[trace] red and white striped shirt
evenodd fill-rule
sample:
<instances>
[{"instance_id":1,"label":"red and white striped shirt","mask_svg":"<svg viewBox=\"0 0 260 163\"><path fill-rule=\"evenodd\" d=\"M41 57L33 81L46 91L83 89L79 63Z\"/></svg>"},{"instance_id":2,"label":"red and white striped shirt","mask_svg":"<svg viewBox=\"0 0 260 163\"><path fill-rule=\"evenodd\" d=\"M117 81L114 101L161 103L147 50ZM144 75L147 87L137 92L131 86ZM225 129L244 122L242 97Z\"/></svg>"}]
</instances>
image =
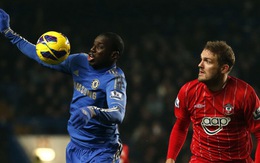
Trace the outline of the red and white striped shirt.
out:
<instances>
[{"instance_id":1,"label":"red and white striped shirt","mask_svg":"<svg viewBox=\"0 0 260 163\"><path fill-rule=\"evenodd\" d=\"M193 125L193 133L192 142L190 146L192 154L191 163L199 162L221 162L230 161L238 163L241 162L252 162L250 157L252 150L252 146L251 133L260 133L260 117L259 119L260 106L259 99L251 86L245 82L237 78L229 76L226 86L222 90L215 92L209 90L204 83L194 80L185 84L180 90L177 98L175 102L175 116L182 121L191 121Z\"/></svg>"}]
</instances>

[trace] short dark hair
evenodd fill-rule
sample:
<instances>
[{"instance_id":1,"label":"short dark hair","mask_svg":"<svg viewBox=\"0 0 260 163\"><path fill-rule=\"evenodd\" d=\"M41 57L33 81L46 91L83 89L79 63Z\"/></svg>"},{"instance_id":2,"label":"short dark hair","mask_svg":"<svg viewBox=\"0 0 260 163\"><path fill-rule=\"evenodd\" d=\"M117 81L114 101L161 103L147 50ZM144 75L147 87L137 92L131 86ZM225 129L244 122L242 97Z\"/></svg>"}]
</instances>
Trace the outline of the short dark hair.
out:
<instances>
[{"instance_id":1,"label":"short dark hair","mask_svg":"<svg viewBox=\"0 0 260 163\"><path fill-rule=\"evenodd\" d=\"M218 59L218 63L221 65L228 64L230 68L230 70L232 69L235 63L235 55L231 47L224 41L208 41L205 46L204 49L206 49L210 51L214 54L217 55Z\"/></svg>"},{"instance_id":2,"label":"short dark hair","mask_svg":"<svg viewBox=\"0 0 260 163\"><path fill-rule=\"evenodd\" d=\"M104 36L110 40L111 40L113 50L118 51L120 55L124 52L124 42L122 38L118 34L111 32L107 32L100 34L100 35Z\"/></svg>"}]
</instances>

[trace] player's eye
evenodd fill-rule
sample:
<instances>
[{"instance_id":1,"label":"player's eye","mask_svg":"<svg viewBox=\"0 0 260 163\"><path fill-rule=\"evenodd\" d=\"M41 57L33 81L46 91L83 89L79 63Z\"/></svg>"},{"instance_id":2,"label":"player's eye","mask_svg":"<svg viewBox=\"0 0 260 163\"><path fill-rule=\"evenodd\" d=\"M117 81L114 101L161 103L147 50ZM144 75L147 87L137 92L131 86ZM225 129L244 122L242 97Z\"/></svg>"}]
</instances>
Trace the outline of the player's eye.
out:
<instances>
[{"instance_id":1,"label":"player's eye","mask_svg":"<svg viewBox=\"0 0 260 163\"><path fill-rule=\"evenodd\" d=\"M105 48L104 44L98 44L97 47L99 49L104 49Z\"/></svg>"},{"instance_id":2,"label":"player's eye","mask_svg":"<svg viewBox=\"0 0 260 163\"><path fill-rule=\"evenodd\" d=\"M99 44L96 46L97 50L101 50L105 48L106 47L102 44Z\"/></svg>"},{"instance_id":3,"label":"player's eye","mask_svg":"<svg viewBox=\"0 0 260 163\"><path fill-rule=\"evenodd\" d=\"M95 50L99 51L105 48L103 44L94 44L91 49L91 50Z\"/></svg>"},{"instance_id":4,"label":"player's eye","mask_svg":"<svg viewBox=\"0 0 260 163\"><path fill-rule=\"evenodd\" d=\"M202 61L209 64L213 62L212 61L211 59L207 59L207 58L203 60Z\"/></svg>"}]
</instances>

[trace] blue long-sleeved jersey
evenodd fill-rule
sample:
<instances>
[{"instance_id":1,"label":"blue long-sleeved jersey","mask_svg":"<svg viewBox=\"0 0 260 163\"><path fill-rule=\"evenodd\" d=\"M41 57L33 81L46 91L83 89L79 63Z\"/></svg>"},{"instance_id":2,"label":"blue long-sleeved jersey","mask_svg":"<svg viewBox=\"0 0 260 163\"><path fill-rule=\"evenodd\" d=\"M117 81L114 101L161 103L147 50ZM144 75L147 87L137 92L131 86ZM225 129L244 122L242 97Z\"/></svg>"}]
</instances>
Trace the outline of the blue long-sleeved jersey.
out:
<instances>
[{"instance_id":1,"label":"blue long-sleeved jersey","mask_svg":"<svg viewBox=\"0 0 260 163\"><path fill-rule=\"evenodd\" d=\"M119 137L118 126L123 120L125 115L126 101L126 83L125 76L122 70L114 65L108 68L97 70L90 66L87 58L87 54L83 53L72 54L63 62L57 65L50 65L43 62L37 57L35 45L31 43L12 31L9 31L5 36L10 40L12 44L16 45L22 53L46 67L60 71L72 75L74 86L73 96L70 107L70 114L73 115L78 108L89 106L95 106L94 109L96 116L90 119L90 120L83 128L77 129L74 128L70 121L68 121L68 131L72 141L81 146L90 147L94 146L96 147L100 144L117 142Z\"/></svg>"}]
</instances>

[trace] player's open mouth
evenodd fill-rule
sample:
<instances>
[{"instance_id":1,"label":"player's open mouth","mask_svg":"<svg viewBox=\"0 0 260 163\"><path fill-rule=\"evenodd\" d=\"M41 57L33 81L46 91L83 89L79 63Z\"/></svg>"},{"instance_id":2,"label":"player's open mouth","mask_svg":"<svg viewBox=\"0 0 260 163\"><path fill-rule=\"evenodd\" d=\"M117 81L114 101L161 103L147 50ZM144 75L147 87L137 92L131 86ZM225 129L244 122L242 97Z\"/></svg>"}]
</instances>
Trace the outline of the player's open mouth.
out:
<instances>
[{"instance_id":1,"label":"player's open mouth","mask_svg":"<svg viewBox=\"0 0 260 163\"><path fill-rule=\"evenodd\" d=\"M199 74L197 75L201 75L204 74L204 71L199 71Z\"/></svg>"},{"instance_id":2,"label":"player's open mouth","mask_svg":"<svg viewBox=\"0 0 260 163\"><path fill-rule=\"evenodd\" d=\"M94 57L93 53L89 52L88 57L88 61L92 61L94 58Z\"/></svg>"}]
</instances>

